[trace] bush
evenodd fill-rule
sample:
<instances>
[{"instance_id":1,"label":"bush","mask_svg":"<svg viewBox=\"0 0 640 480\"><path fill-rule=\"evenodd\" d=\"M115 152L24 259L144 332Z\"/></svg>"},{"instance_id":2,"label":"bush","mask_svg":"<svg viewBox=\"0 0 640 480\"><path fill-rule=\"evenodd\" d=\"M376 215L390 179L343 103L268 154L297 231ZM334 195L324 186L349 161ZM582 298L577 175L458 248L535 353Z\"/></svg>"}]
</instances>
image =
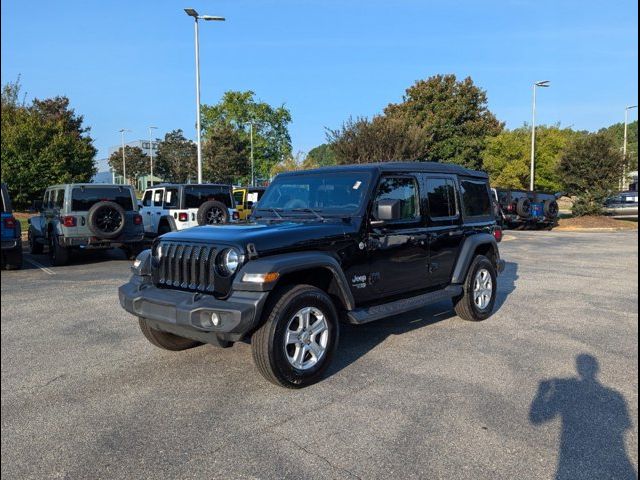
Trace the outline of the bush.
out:
<instances>
[{"instance_id":1,"label":"bush","mask_svg":"<svg viewBox=\"0 0 640 480\"><path fill-rule=\"evenodd\" d=\"M597 195L587 192L577 198L572 207L572 214L577 217L588 216L595 216L603 214L603 203L604 199L601 195Z\"/></svg>"}]
</instances>

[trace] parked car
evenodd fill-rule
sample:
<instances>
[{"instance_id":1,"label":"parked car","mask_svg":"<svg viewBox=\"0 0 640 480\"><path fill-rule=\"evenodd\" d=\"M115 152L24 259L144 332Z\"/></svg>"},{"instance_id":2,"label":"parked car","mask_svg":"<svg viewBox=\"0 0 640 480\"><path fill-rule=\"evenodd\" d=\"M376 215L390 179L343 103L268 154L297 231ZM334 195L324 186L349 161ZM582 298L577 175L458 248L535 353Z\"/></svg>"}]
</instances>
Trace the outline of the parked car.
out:
<instances>
[{"instance_id":1,"label":"parked car","mask_svg":"<svg viewBox=\"0 0 640 480\"><path fill-rule=\"evenodd\" d=\"M2 269L21 269L23 261L21 233L21 226L19 221L13 215L12 205L6 183L2 183L0 188L1 206L1 221L0 225L1 239L1 265Z\"/></svg>"},{"instance_id":2,"label":"parked car","mask_svg":"<svg viewBox=\"0 0 640 480\"><path fill-rule=\"evenodd\" d=\"M137 317L143 334L153 345L170 350L182 350L206 343L223 346L251 337L254 362L263 376L275 384L296 389L318 380L329 364L337 348L340 320L359 325L451 298L457 315L466 320L481 321L491 316L497 295L497 275L503 267L494 233L496 227L486 174L443 163L385 163L325 168L280 174L269 186L253 214L253 222L247 224L198 227L161 236L135 260L131 280L118 289L121 307Z\"/></svg>"},{"instance_id":3,"label":"parked car","mask_svg":"<svg viewBox=\"0 0 640 480\"><path fill-rule=\"evenodd\" d=\"M235 203L231 186L218 184L160 184L145 190L140 207L140 211L143 218L145 234L152 237L175 231L183 230L194 226L223 224L238 221L239 216Z\"/></svg>"},{"instance_id":4,"label":"parked car","mask_svg":"<svg viewBox=\"0 0 640 480\"><path fill-rule=\"evenodd\" d=\"M72 250L121 248L131 257L135 257L141 248L144 235L142 218L138 211L134 188L128 185L86 184L67 184L52 186L46 189L38 215L29 219L28 239L31 253L40 254L47 245L52 264L56 266L67 264Z\"/></svg>"},{"instance_id":5,"label":"parked car","mask_svg":"<svg viewBox=\"0 0 640 480\"><path fill-rule=\"evenodd\" d=\"M239 220L246 221L250 215L254 207L258 202L266 190L266 187L235 187L233 190L233 194L235 199L236 205L239 215Z\"/></svg>"},{"instance_id":6,"label":"parked car","mask_svg":"<svg viewBox=\"0 0 640 480\"><path fill-rule=\"evenodd\" d=\"M496 188L494 194L498 201L501 224L506 228L518 229L527 228L551 228L557 225L559 214L559 207L556 199L563 194L552 194L519 190L504 189Z\"/></svg>"},{"instance_id":7,"label":"parked car","mask_svg":"<svg viewBox=\"0 0 640 480\"><path fill-rule=\"evenodd\" d=\"M622 217L626 216L631 217L638 217L638 191L629 191L627 192L622 192L607 199L604 206L605 213L609 215Z\"/></svg>"}]
</instances>

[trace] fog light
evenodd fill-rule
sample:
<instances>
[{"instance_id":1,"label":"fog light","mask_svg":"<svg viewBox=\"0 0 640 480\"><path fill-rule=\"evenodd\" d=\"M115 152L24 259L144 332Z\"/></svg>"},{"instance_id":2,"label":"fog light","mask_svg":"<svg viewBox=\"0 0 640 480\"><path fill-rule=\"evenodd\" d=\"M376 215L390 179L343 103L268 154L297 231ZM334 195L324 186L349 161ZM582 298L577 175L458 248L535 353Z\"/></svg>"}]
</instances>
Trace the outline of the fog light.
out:
<instances>
[{"instance_id":1,"label":"fog light","mask_svg":"<svg viewBox=\"0 0 640 480\"><path fill-rule=\"evenodd\" d=\"M211 321L214 326L219 326L221 322L219 315L217 313L213 312L212 314L211 312Z\"/></svg>"}]
</instances>

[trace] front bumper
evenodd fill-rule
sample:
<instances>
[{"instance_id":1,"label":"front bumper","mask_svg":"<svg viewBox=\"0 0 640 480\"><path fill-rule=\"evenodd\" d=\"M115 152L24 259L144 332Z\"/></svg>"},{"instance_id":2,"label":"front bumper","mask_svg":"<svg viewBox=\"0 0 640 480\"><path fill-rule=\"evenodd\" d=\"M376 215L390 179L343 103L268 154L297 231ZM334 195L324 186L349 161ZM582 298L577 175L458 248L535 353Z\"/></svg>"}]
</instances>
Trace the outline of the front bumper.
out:
<instances>
[{"instance_id":1,"label":"front bumper","mask_svg":"<svg viewBox=\"0 0 640 480\"><path fill-rule=\"evenodd\" d=\"M129 282L119 287L119 298L121 306L130 313L149 320L153 327L159 330L203 342L219 345L221 341L239 341L257 326L268 292L235 292L225 301L206 294L158 288L151 283L150 278L134 275ZM213 325L211 317L214 312L220 320L219 325Z\"/></svg>"}]
</instances>

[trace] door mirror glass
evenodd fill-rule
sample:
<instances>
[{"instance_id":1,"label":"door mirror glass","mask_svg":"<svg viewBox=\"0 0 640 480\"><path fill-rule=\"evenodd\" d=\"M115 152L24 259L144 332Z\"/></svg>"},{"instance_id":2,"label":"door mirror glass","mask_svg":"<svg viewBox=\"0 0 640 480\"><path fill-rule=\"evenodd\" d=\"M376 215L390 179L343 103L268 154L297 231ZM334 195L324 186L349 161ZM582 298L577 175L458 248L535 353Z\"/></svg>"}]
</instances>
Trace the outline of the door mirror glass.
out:
<instances>
[{"instance_id":1,"label":"door mirror glass","mask_svg":"<svg viewBox=\"0 0 640 480\"><path fill-rule=\"evenodd\" d=\"M386 222L399 220L402 218L401 201L398 199L382 199L377 202L376 218L377 220Z\"/></svg>"}]
</instances>

